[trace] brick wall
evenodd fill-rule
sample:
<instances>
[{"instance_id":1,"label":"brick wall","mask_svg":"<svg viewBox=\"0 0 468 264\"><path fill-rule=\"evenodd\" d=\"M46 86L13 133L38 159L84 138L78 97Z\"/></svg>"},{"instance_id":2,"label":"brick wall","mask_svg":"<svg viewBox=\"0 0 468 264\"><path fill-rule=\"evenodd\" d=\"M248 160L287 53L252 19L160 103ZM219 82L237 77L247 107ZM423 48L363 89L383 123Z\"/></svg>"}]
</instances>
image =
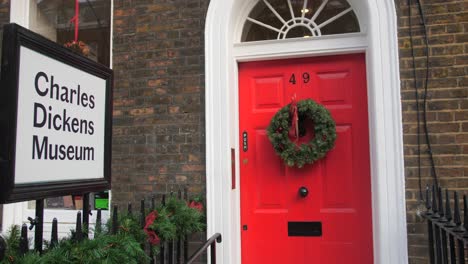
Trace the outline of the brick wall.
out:
<instances>
[{"instance_id":1,"label":"brick wall","mask_svg":"<svg viewBox=\"0 0 468 264\"><path fill-rule=\"evenodd\" d=\"M204 52L203 33L208 0L135 0L131 1L115 0L114 13L113 67L115 71L113 149L113 202L122 206L129 201L135 202L154 193L159 194L187 185L192 193L204 193L205 152L204 147ZM468 189L468 95L467 91L468 61L468 6L465 0L424 0L424 9L426 11L430 45L431 63L427 118L437 171L442 186L461 191ZM418 174L415 99L410 45L407 0L395 0L398 14L403 121L404 125L405 162L408 232L410 263L427 263L427 252L425 236L425 226L416 215L418 195ZM417 14L417 7L413 6L414 39L419 96L422 100L425 61L421 22ZM422 184L431 183L430 165L423 136L421 136Z\"/></svg>"},{"instance_id":2,"label":"brick wall","mask_svg":"<svg viewBox=\"0 0 468 264\"><path fill-rule=\"evenodd\" d=\"M3 26L4 24L9 23L10 19L10 0L0 0L0 51L2 46ZM2 230L3 208L2 204L1 206L0 204L0 233ZM1 58L1 53L0 55L0 60Z\"/></svg>"},{"instance_id":3,"label":"brick wall","mask_svg":"<svg viewBox=\"0 0 468 264\"><path fill-rule=\"evenodd\" d=\"M112 167L113 185L113 202L122 205L130 201L135 202L152 194L176 191L181 187L187 185L190 193L204 193L205 152L204 123L204 23L209 0L135 0L131 1L115 0L114 5L113 67L115 72L114 85L114 110Z\"/></svg>"},{"instance_id":4,"label":"brick wall","mask_svg":"<svg viewBox=\"0 0 468 264\"><path fill-rule=\"evenodd\" d=\"M190 194L205 194L204 79L204 24L209 0L114 0L113 52L114 92L112 173L112 202L123 208L129 202L137 203L141 199L155 194L158 199L161 194L187 187ZM197 233L191 238L190 253L200 246L205 236ZM202 256L200 260L205 261L207 256Z\"/></svg>"},{"instance_id":5,"label":"brick wall","mask_svg":"<svg viewBox=\"0 0 468 264\"><path fill-rule=\"evenodd\" d=\"M466 0L424 0L423 3L429 35L430 51L430 81L428 87L427 119L437 172L442 187L463 192L468 189L468 51L468 4ZM396 0L399 28L399 38L402 99L406 185L409 255L410 263L427 263L427 242L425 235L426 230L425 225L416 214L418 194L417 122L416 107L413 79L413 70L410 44L408 11L407 0ZM425 58L422 25L416 5L412 5L413 16L413 30L416 61L416 71L418 83L420 103L422 104L423 92L423 83L425 76ZM421 135L421 156L423 185L432 183L430 162L427 153L424 137Z\"/></svg>"}]
</instances>

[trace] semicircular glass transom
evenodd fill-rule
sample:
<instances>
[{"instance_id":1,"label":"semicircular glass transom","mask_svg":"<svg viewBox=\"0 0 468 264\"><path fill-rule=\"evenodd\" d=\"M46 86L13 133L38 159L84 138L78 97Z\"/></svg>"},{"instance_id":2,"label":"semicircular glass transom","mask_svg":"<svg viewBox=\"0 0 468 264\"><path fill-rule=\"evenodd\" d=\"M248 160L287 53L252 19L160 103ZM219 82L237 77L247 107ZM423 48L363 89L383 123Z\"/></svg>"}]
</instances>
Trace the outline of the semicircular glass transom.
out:
<instances>
[{"instance_id":1,"label":"semicircular glass transom","mask_svg":"<svg viewBox=\"0 0 468 264\"><path fill-rule=\"evenodd\" d=\"M242 42L277 39L301 38L316 37L326 35L360 32L359 22L355 13L352 8L346 0L259 0L248 16L243 28L242 37Z\"/></svg>"}]
</instances>

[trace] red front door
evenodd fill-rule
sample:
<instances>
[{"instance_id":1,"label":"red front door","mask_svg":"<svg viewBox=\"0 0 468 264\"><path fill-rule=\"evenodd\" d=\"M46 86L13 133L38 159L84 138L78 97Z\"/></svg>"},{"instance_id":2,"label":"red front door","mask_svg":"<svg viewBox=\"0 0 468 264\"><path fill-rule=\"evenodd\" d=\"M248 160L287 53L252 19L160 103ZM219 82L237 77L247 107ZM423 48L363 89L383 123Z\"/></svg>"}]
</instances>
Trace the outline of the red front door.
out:
<instances>
[{"instance_id":1,"label":"red front door","mask_svg":"<svg viewBox=\"0 0 468 264\"><path fill-rule=\"evenodd\" d=\"M261 62L243 63L239 65L240 136L241 212L242 264L309 264L313 263L334 264L369 264L373 262L372 224L368 122L365 65L365 56L360 54ZM291 102L291 98L295 93L298 100L309 98L325 106L330 112L336 123L337 138L334 149L329 152L325 158L311 165L307 165L300 169L287 167L277 155L267 137L266 130L273 115L282 107ZM308 189L308 194L305 198L298 194L301 187ZM308 140L312 137L309 132L301 140Z\"/></svg>"}]
</instances>

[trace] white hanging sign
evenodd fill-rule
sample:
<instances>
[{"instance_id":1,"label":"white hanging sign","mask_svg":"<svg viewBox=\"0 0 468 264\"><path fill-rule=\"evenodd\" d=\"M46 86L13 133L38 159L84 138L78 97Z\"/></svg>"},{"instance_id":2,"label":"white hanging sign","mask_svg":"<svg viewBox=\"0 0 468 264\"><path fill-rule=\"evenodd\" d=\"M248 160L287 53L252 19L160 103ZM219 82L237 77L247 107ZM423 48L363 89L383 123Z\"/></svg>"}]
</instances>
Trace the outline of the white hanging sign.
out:
<instances>
[{"instance_id":1,"label":"white hanging sign","mask_svg":"<svg viewBox=\"0 0 468 264\"><path fill-rule=\"evenodd\" d=\"M5 28L3 47L2 72L2 81L0 105L0 131L0 136L9 139L1 142L0 156L4 166L0 166L2 194L0 200L5 202L29 199L36 199L64 194L102 190L110 187L111 98L112 84L112 71L104 66L72 53L63 47L15 24L11 24Z\"/></svg>"}]
</instances>

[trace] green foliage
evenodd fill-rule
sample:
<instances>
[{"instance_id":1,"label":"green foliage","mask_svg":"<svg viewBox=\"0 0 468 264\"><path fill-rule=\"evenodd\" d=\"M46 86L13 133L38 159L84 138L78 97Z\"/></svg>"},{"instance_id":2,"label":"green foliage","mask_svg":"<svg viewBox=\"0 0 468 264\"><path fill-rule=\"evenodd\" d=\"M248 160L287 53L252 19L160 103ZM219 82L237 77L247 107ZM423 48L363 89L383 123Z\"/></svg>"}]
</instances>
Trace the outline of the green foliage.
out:
<instances>
[{"instance_id":1,"label":"green foliage","mask_svg":"<svg viewBox=\"0 0 468 264\"><path fill-rule=\"evenodd\" d=\"M177 238L177 228L175 224L171 220L171 214L166 207L162 206L161 206L157 208L158 216L150 227L153 230L155 230L160 239L166 241L173 240Z\"/></svg>"},{"instance_id":2,"label":"green foliage","mask_svg":"<svg viewBox=\"0 0 468 264\"><path fill-rule=\"evenodd\" d=\"M155 209L157 216L153 223L150 224L149 229L154 230L160 239L165 241L172 240L197 232L203 231L205 227L204 220L204 214L198 210L188 206L186 201L170 196L167 200L165 205L160 205Z\"/></svg>"},{"instance_id":3,"label":"green foliage","mask_svg":"<svg viewBox=\"0 0 468 264\"><path fill-rule=\"evenodd\" d=\"M165 208L169 214L168 214L170 222L176 227L176 237L181 237L186 235L204 230L204 224L202 221L202 212L188 206L186 201L172 197L170 197L167 202Z\"/></svg>"},{"instance_id":4,"label":"green foliage","mask_svg":"<svg viewBox=\"0 0 468 264\"><path fill-rule=\"evenodd\" d=\"M7 249L5 253L6 256L4 260L0 261L0 264L2 264L13 263L10 261L15 261L20 258L19 257L19 251L20 237L21 233L20 226L16 225L12 225L14 226L11 226L7 233L8 233L8 235L5 239L7 244ZM35 263L30 260L31 259L26 259L24 263Z\"/></svg>"},{"instance_id":5,"label":"green foliage","mask_svg":"<svg viewBox=\"0 0 468 264\"><path fill-rule=\"evenodd\" d=\"M9 234L6 240L9 246L6 253L6 258L0 262L0 264L71 264L84 263L88 264L141 263L146 263L150 260L144 250L144 246L148 238L141 225L140 220L140 215L124 214L119 214L118 223L119 229L115 235L110 234L112 223L110 219L101 233L95 233L94 239L84 239L77 243L73 238L73 234L68 238L62 239L55 248L49 248L46 243L46 248L42 255L32 251L22 256L19 253L20 230L19 226L14 226L9 230ZM167 241L176 239L185 235L204 230L203 213L196 209L189 207L185 201L170 196L165 206L160 206L156 208L157 216L154 222L151 224L150 229L154 230L160 239ZM159 252L159 245L151 247L155 255Z\"/></svg>"},{"instance_id":6,"label":"green foliage","mask_svg":"<svg viewBox=\"0 0 468 264\"><path fill-rule=\"evenodd\" d=\"M41 263L41 257L38 253L34 252L32 252L20 257L14 257L12 258L13 262L5 262L8 263L15 263L28 264L32 264ZM44 263L43 261L42 263Z\"/></svg>"},{"instance_id":7,"label":"green foliage","mask_svg":"<svg viewBox=\"0 0 468 264\"><path fill-rule=\"evenodd\" d=\"M287 166L300 168L307 164L311 164L325 156L327 152L333 148L336 138L336 134L335 123L328 110L321 105L310 99L302 100L297 103L298 110L299 124L303 123L307 119L314 121L314 128L315 136L308 143L304 143L299 146L290 140L288 135L291 124L289 109L290 105L285 106L278 111L271 120L267 130L268 137L276 152L283 160Z\"/></svg>"},{"instance_id":8,"label":"green foliage","mask_svg":"<svg viewBox=\"0 0 468 264\"><path fill-rule=\"evenodd\" d=\"M136 241L145 241L146 237L140 224L139 215L130 214L126 213L122 213L118 215L118 223L119 227L117 231L118 234L128 234L134 237ZM112 217L106 222L106 229L105 229L99 233L95 234L95 237L107 236L111 229L112 225Z\"/></svg>"},{"instance_id":9,"label":"green foliage","mask_svg":"<svg viewBox=\"0 0 468 264\"><path fill-rule=\"evenodd\" d=\"M19 250L19 244L21 232L21 230L20 226L16 225L14 225L8 230L8 234L9 234L6 238L6 242L8 246L6 253L7 256L13 252L18 252Z\"/></svg>"},{"instance_id":10,"label":"green foliage","mask_svg":"<svg viewBox=\"0 0 468 264\"><path fill-rule=\"evenodd\" d=\"M85 239L79 243L69 239L62 240L55 248L50 249L46 249L42 255L35 252L30 252L21 257L16 251L15 254L7 254L7 258L0 263L3 264L17 263L26 264L65 264L86 263L90 264L113 263L144 263L150 260L142 248L140 242L135 239L129 232L120 232L115 235L103 235L99 236L94 239Z\"/></svg>"}]
</instances>

